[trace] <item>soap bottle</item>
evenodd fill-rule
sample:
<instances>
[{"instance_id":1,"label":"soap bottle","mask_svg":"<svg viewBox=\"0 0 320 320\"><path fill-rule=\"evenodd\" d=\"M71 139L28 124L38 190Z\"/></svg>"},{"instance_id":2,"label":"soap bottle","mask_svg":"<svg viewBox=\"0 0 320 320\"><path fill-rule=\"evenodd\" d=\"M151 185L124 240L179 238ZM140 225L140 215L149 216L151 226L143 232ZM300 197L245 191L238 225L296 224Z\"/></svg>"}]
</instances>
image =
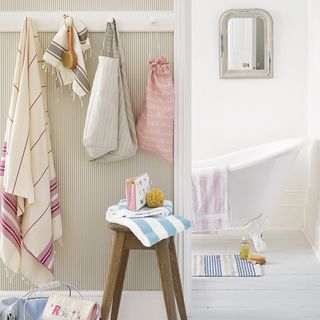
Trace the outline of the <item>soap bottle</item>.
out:
<instances>
[{"instance_id":1,"label":"soap bottle","mask_svg":"<svg viewBox=\"0 0 320 320\"><path fill-rule=\"evenodd\" d=\"M240 258L243 259L247 259L249 255L250 249L250 248L249 244L246 238L244 237L243 236L242 241L240 248Z\"/></svg>"}]
</instances>

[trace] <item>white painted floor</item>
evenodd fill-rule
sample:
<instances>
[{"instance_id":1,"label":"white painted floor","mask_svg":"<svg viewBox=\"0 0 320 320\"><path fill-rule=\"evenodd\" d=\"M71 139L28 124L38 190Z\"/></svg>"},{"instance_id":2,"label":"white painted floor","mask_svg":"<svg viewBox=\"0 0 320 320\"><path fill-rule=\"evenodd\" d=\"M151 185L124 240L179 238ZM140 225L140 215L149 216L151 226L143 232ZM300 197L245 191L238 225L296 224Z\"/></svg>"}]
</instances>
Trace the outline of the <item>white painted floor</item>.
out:
<instances>
[{"instance_id":1,"label":"white painted floor","mask_svg":"<svg viewBox=\"0 0 320 320\"><path fill-rule=\"evenodd\" d=\"M270 231L263 234L268 246L268 251L264 253L269 261L263 268L264 276L255 278L193 278L192 304L194 312L189 319L206 320L279 320L320 320L320 264L302 232L298 231ZM204 254L234 254L238 249L242 239L236 238L222 239L215 236L213 240L193 240L193 253Z\"/></svg>"}]
</instances>

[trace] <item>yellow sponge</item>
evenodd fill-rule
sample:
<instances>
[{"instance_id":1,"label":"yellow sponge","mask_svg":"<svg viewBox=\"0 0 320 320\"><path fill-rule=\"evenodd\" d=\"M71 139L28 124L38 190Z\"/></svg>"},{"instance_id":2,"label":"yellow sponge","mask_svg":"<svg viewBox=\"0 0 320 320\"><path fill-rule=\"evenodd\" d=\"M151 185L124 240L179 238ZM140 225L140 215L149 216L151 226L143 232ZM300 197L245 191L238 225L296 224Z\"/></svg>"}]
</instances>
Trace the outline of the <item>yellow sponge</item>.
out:
<instances>
[{"instance_id":1,"label":"yellow sponge","mask_svg":"<svg viewBox=\"0 0 320 320\"><path fill-rule=\"evenodd\" d=\"M148 208L149 207L154 208L162 206L164 202L164 194L160 189L156 188L152 188L147 194L146 199Z\"/></svg>"}]
</instances>

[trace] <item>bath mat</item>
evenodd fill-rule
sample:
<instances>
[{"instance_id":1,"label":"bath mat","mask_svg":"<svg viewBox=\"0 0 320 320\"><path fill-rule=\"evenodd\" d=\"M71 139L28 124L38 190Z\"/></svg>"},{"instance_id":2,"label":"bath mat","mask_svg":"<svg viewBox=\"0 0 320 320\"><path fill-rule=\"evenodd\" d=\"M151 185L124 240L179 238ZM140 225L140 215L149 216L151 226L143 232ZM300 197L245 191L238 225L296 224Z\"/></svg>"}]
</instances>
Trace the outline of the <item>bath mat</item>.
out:
<instances>
[{"instance_id":1,"label":"bath mat","mask_svg":"<svg viewBox=\"0 0 320 320\"><path fill-rule=\"evenodd\" d=\"M195 277L258 277L263 275L262 272L261 266L257 264L253 264L244 260L240 259L239 255L193 255L192 275Z\"/></svg>"}]
</instances>

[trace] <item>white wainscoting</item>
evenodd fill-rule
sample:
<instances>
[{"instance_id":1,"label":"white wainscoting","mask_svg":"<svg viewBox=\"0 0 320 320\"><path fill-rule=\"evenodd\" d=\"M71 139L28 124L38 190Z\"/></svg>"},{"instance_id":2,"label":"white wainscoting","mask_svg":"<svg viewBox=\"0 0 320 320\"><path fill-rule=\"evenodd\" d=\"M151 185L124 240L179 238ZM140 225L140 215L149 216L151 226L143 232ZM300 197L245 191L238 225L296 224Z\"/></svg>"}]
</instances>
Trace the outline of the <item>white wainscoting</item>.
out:
<instances>
[{"instance_id":1,"label":"white wainscoting","mask_svg":"<svg viewBox=\"0 0 320 320\"><path fill-rule=\"evenodd\" d=\"M303 189L285 189L282 194L279 204L274 214L271 218L271 222L270 226L273 227L290 229L298 229L304 227L304 223L306 211L307 203L307 190Z\"/></svg>"}]
</instances>

